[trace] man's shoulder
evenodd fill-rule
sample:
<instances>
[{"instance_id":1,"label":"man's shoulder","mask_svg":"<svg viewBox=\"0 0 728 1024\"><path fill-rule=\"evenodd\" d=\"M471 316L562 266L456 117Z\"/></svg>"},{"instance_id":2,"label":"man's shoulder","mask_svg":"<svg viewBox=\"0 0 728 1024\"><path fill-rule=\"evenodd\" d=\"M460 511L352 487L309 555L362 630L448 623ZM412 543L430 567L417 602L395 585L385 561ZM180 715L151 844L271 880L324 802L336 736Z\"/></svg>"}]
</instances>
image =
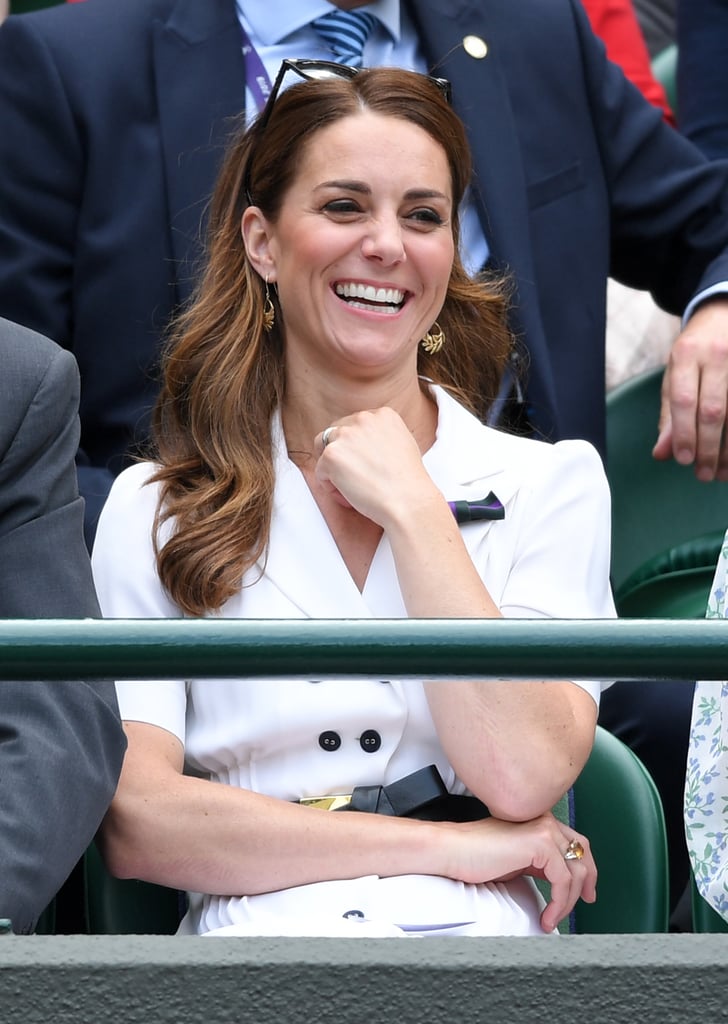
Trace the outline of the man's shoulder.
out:
<instances>
[{"instance_id":1,"label":"man's shoulder","mask_svg":"<svg viewBox=\"0 0 728 1024\"><path fill-rule=\"evenodd\" d=\"M13 28L39 34L44 37L56 35L67 38L71 45L79 43L81 34L85 37L87 33L111 28L123 23L128 26L139 25L150 25L161 18L165 20L178 0L124 0L123 4L115 0L86 0L82 3L65 3L53 4L7 20L8 31Z\"/></svg>"},{"instance_id":2,"label":"man's shoulder","mask_svg":"<svg viewBox=\"0 0 728 1024\"><path fill-rule=\"evenodd\" d=\"M21 39L36 37L52 49L61 49L74 53L81 61L85 56L110 58L117 52L138 49L141 40L152 36L163 26L189 42L195 42L198 35L206 36L218 29L222 23L237 19L234 0L118 0L84 0L84 3L59 3L15 17L9 17L0 30ZM94 46L105 44L109 46L100 54L93 51Z\"/></svg>"},{"instance_id":3,"label":"man's shoulder","mask_svg":"<svg viewBox=\"0 0 728 1024\"><path fill-rule=\"evenodd\" d=\"M41 386L49 392L42 408L37 409L37 421L48 429L78 401L79 374L74 356L39 333L7 320L0 318L0 413L0 447L5 448L4 442L12 439L34 405L37 394Z\"/></svg>"},{"instance_id":4,"label":"man's shoulder","mask_svg":"<svg viewBox=\"0 0 728 1024\"><path fill-rule=\"evenodd\" d=\"M74 357L48 338L29 328L0 317L0 364L4 368L0 380L0 392L4 383L9 395L17 390L17 383L25 380L30 384L38 381L47 373L50 366L56 366L73 376L77 371Z\"/></svg>"},{"instance_id":5,"label":"man's shoulder","mask_svg":"<svg viewBox=\"0 0 728 1024\"><path fill-rule=\"evenodd\" d=\"M8 61L34 60L54 64L63 78L72 68L80 76L86 68L88 74L117 60L127 62L146 59L157 24L166 24L176 0L85 0L80 3L59 3L17 16L10 16L0 27L0 52L7 55ZM95 83L87 82L88 95L93 95ZM6 59L0 55L0 68Z\"/></svg>"},{"instance_id":6,"label":"man's shoulder","mask_svg":"<svg viewBox=\"0 0 728 1024\"><path fill-rule=\"evenodd\" d=\"M202 42L214 45L225 29L238 23L234 0L86 0L80 3L62 3L7 19L0 27L0 79L21 75L20 95L32 77L25 67L35 67L41 81L46 74L45 90L61 86L69 93L67 101L74 107L104 110L105 120L113 122L118 108L123 109L129 93L133 96L141 89L146 92L154 83L153 68L157 66L159 47L168 55L171 42L175 59L184 61L189 48ZM13 95L19 90L12 82Z\"/></svg>"}]
</instances>

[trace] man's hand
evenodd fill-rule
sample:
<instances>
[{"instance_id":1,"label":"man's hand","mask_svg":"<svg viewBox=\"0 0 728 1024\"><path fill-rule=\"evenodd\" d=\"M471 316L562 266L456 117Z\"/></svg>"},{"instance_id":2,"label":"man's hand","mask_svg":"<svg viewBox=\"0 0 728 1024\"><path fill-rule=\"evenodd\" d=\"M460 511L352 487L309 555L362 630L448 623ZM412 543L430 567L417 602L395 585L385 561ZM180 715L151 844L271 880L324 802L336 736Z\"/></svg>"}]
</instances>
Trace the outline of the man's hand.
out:
<instances>
[{"instance_id":1,"label":"man's hand","mask_svg":"<svg viewBox=\"0 0 728 1024\"><path fill-rule=\"evenodd\" d=\"M653 449L655 459L665 460L673 456L677 462L684 465L695 464L696 475L701 481L728 480L728 297L719 296L707 300L698 307L673 345L663 380L658 439Z\"/></svg>"}]
</instances>

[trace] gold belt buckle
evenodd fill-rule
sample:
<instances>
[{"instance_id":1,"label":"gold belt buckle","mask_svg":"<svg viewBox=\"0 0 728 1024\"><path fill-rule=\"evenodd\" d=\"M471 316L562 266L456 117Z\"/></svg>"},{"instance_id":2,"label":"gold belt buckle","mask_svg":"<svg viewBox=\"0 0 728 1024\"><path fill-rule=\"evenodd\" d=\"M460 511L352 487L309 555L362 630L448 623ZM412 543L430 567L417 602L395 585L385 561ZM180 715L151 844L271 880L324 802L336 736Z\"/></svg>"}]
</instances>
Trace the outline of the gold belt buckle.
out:
<instances>
[{"instance_id":1,"label":"gold belt buckle","mask_svg":"<svg viewBox=\"0 0 728 1024\"><path fill-rule=\"evenodd\" d=\"M351 803L352 798L352 794L334 794L334 795L300 798L298 802L302 805L316 807L321 809L334 811L347 806Z\"/></svg>"}]
</instances>

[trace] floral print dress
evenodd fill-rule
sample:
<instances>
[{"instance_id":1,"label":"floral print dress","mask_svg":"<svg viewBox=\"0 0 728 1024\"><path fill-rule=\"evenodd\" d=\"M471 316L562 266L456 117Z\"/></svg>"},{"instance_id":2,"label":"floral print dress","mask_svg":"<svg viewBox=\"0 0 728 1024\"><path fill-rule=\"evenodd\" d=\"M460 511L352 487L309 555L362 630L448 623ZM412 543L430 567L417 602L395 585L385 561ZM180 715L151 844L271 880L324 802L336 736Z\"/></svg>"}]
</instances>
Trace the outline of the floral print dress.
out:
<instances>
[{"instance_id":1,"label":"floral print dress","mask_svg":"<svg viewBox=\"0 0 728 1024\"><path fill-rule=\"evenodd\" d=\"M696 684L693 708L685 790L685 818L687 843L698 892L728 921L728 681L701 681ZM719 558L706 614L706 618L727 618L726 595L728 588L728 536L727 532Z\"/></svg>"}]
</instances>

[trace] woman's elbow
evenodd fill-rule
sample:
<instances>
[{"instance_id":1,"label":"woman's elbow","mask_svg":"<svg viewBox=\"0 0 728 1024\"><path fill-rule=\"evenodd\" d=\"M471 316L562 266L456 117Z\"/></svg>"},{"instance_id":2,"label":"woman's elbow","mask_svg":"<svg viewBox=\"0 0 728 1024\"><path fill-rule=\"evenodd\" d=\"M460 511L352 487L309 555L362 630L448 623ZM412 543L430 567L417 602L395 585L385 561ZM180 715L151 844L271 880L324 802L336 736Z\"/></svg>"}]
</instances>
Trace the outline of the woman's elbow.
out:
<instances>
[{"instance_id":1,"label":"woman's elbow","mask_svg":"<svg viewBox=\"0 0 728 1024\"><path fill-rule=\"evenodd\" d=\"M544 759L539 770L535 772L533 764L522 770L514 766L509 770L501 773L498 778L488 780L488 794L484 800L493 816L508 821L527 821L539 816L554 807L569 790L580 773L589 753L590 746L580 744L578 749L557 752Z\"/></svg>"},{"instance_id":2,"label":"woman's elbow","mask_svg":"<svg viewBox=\"0 0 728 1024\"><path fill-rule=\"evenodd\" d=\"M506 792L499 792L495 798L490 800L488 807L492 816L505 821L521 822L528 821L540 816L558 803L564 793L550 786L546 789L540 786L531 786L527 788L521 787L517 790Z\"/></svg>"}]
</instances>

